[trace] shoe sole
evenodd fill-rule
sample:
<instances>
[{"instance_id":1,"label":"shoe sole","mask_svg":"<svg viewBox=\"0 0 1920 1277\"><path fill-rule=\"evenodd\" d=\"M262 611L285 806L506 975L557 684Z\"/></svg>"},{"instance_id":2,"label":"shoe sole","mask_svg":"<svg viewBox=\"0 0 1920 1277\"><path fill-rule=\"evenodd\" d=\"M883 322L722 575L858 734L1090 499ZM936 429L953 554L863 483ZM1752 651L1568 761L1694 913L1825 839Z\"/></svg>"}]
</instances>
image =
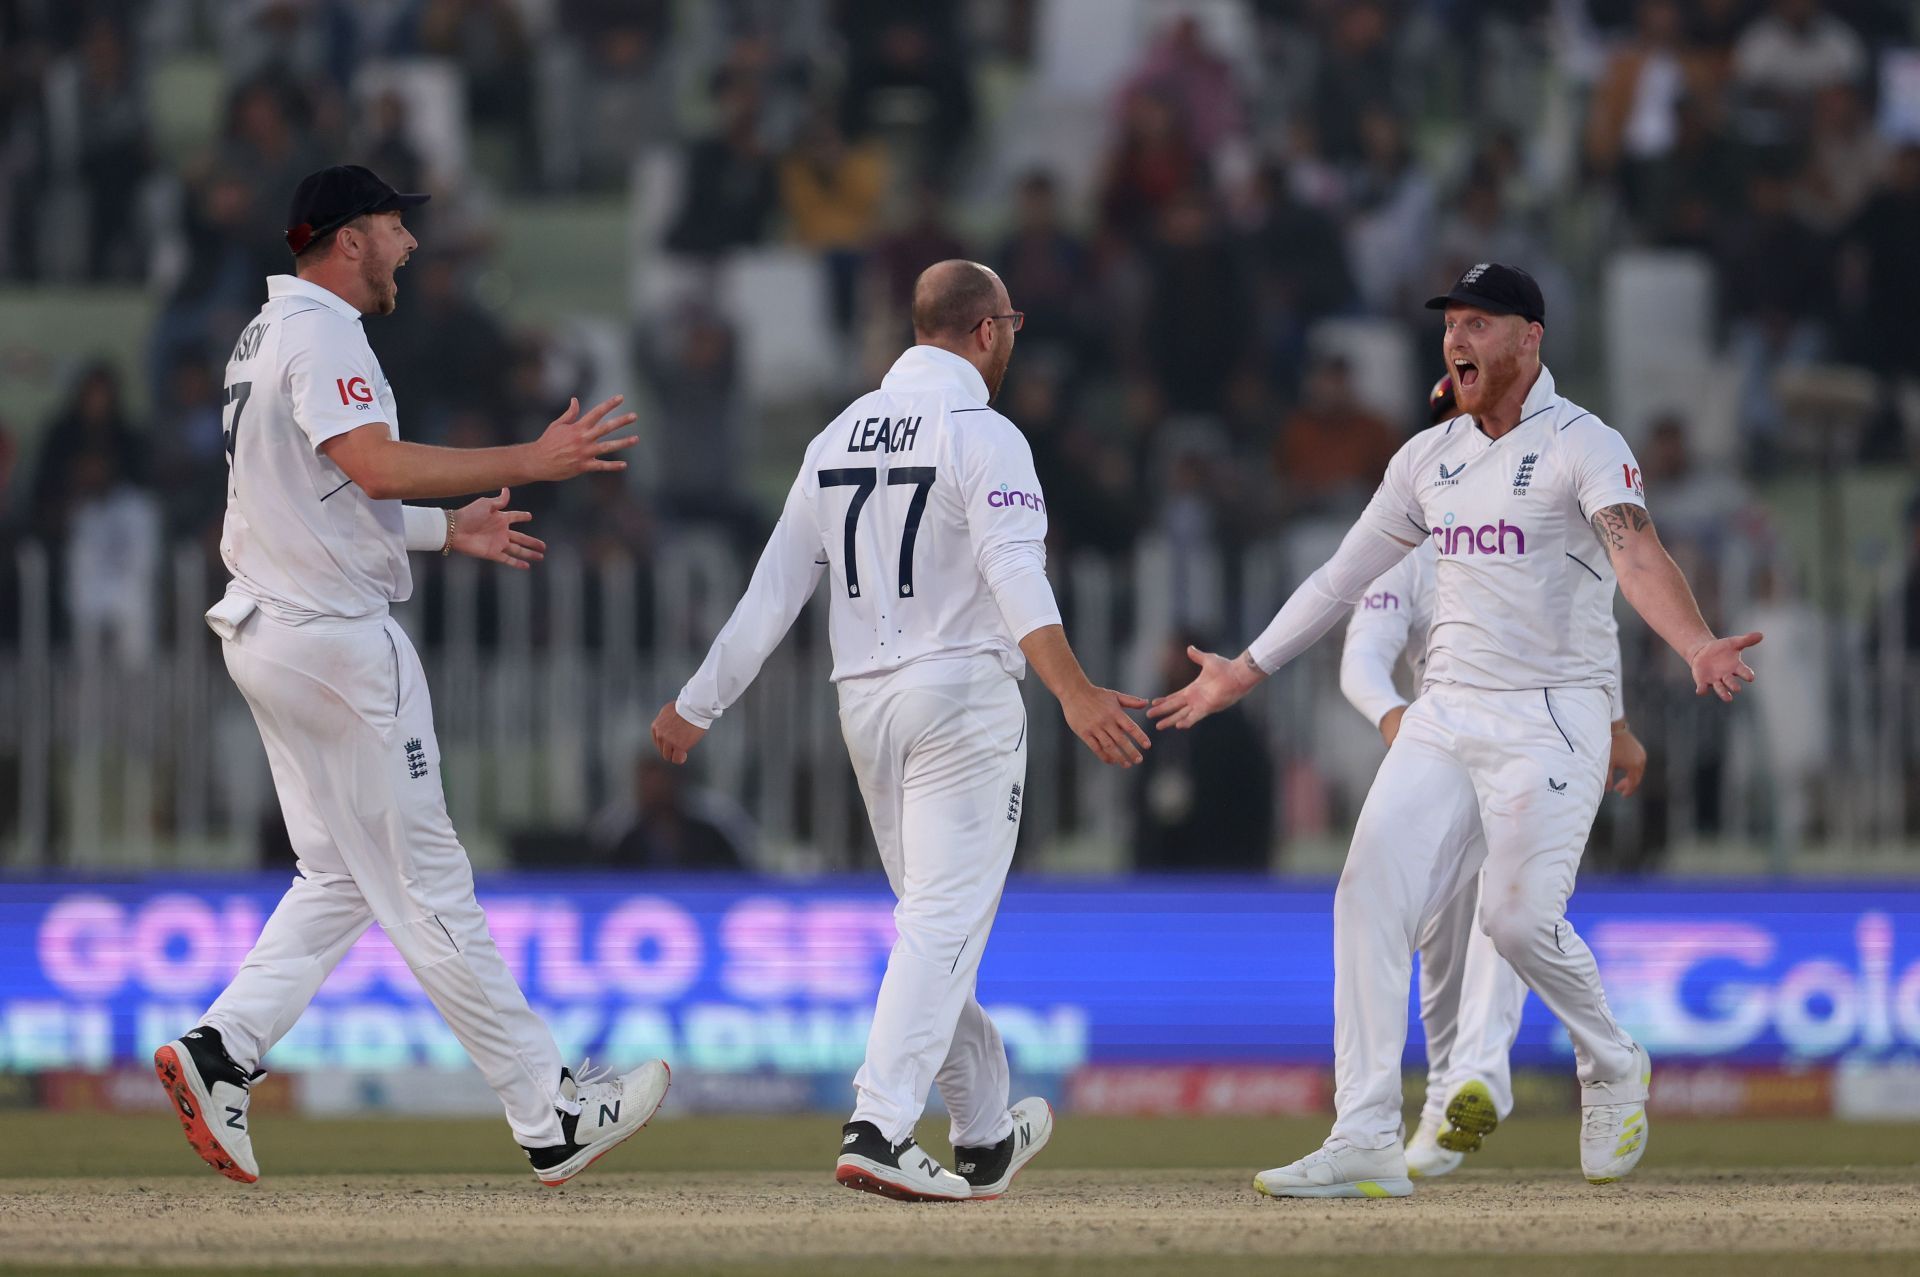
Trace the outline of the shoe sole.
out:
<instances>
[{"instance_id":1,"label":"shoe sole","mask_svg":"<svg viewBox=\"0 0 1920 1277\"><path fill-rule=\"evenodd\" d=\"M169 1044L156 1049L154 1063L159 1081L168 1093L190 1144L200 1158L221 1175L236 1182L251 1184L257 1182L258 1175L245 1171L223 1146L205 1119L204 1113L209 1101L203 1089L195 1085L195 1071L183 1062L173 1046Z\"/></svg>"},{"instance_id":2,"label":"shoe sole","mask_svg":"<svg viewBox=\"0 0 1920 1277\"><path fill-rule=\"evenodd\" d=\"M1054 1113L1049 1102L1046 1104L1048 1118L1045 1136L1037 1143L1030 1147L1025 1158L1013 1164L1004 1183L988 1192L982 1193L977 1191L965 1200L980 1201L998 1200L1009 1190L1019 1174L1050 1142L1054 1127Z\"/></svg>"},{"instance_id":3,"label":"shoe sole","mask_svg":"<svg viewBox=\"0 0 1920 1277\"><path fill-rule=\"evenodd\" d=\"M1438 1146L1450 1152L1466 1154L1480 1150L1485 1137L1497 1129L1500 1119L1489 1090L1484 1084L1476 1081L1467 1083L1448 1101L1445 1116L1450 1128L1436 1136Z\"/></svg>"},{"instance_id":4,"label":"shoe sole","mask_svg":"<svg viewBox=\"0 0 1920 1277\"><path fill-rule=\"evenodd\" d=\"M1311 1185L1273 1189L1265 1185L1257 1175L1252 1182L1255 1190L1262 1195L1271 1198L1348 1198L1377 1200L1412 1196L1414 1191L1411 1178L1405 1177L1350 1182L1328 1185Z\"/></svg>"},{"instance_id":5,"label":"shoe sole","mask_svg":"<svg viewBox=\"0 0 1920 1277\"><path fill-rule=\"evenodd\" d=\"M1415 1180L1437 1179L1450 1174L1459 1169L1462 1159L1460 1154L1454 1154L1452 1159L1445 1166L1428 1169L1417 1167L1409 1163L1409 1178Z\"/></svg>"},{"instance_id":6,"label":"shoe sole","mask_svg":"<svg viewBox=\"0 0 1920 1277\"><path fill-rule=\"evenodd\" d=\"M536 1177L544 1187L560 1187L585 1171L620 1145L646 1128L653 1116L658 1114L671 1087L671 1066L662 1061L667 1077L667 1082L653 1108L642 1122L625 1133L607 1142L606 1147L601 1149L585 1162L557 1178L548 1178L536 1171Z\"/></svg>"},{"instance_id":7,"label":"shoe sole","mask_svg":"<svg viewBox=\"0 0 1920 1277\"><path fill-rule=\"evenodd\" d=\"M971 1200L970 1196L947 1196L927 1193L887 1179L870 1162L843 1160L836 1165L835 1180L844 1187L904 1202L959 1202Z\"/></svg>"}]
</instances>

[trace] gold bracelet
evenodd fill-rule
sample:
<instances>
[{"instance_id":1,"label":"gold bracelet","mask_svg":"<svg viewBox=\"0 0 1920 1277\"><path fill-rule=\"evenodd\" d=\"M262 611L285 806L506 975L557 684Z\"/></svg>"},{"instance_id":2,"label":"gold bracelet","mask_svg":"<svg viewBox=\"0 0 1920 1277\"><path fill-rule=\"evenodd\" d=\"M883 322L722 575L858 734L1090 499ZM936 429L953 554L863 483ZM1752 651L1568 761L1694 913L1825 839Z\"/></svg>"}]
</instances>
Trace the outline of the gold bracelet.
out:
<instances>
[{"instance_id":1,"label":"gold bracelet","mask_svg":"<svg viewBox=\"0 0 1920 1277\"><path fill-rule=\"evenodd\" d=\"M441 553L443 557L450 556L453 540L457 526L457 515L451 510L444 511L447 526L446 537Z\"/></svg>"}]
</instances>

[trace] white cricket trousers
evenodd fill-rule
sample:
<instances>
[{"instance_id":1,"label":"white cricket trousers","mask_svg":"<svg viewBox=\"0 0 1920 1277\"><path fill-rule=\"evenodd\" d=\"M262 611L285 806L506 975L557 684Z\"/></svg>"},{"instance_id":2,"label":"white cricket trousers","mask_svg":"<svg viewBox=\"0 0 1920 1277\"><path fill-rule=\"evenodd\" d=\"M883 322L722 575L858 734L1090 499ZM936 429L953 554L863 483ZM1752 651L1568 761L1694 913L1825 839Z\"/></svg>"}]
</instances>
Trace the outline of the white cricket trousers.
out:
<instances>
[{"instance_id":1,"label":"white cricket trousers","mask_svg":"<svg viewBox=\"0 0 1920 1277\"><path fill-rule=\"evenodd\" d=\"M840 720L896 905L897 938L880 985L864 1063L856 1076L854 1120L872 1122L891 1143L910 1135L935 1084L949 1113L951 1143L975 1147L997 1144L1011 1132L1008 1061L1000 1035L975 998L976 975L1009 870L1019 826L1026 761L1026 720L1018 685L991 656L917 662L890 675L840 682Z\"/></svg>"},{"instance_id":2,"label":"white cricket trousers","mask_svg":"<svg viewBox=\"0 0 1920 1277\"><path fill-rule=\"evenodd\" d=\"M1565 906L1604 786L1610 733L1606 691L1600 687L1501 692L1439 684L1413 702L1368 794L1335 899L1336 1137L1360 1148L1383 1148L1400 1138L1402 1065L1413 952L1444 907L1483 870L1478 918L1496 950L1566 1026L1573 1042L1584 1101L1598 1103L1643 1101L1648 1091L1634 1068L1633 1044L1607 1006L1593 955L1565 918ZM1483 841L1458 836L1477 809ZM1437 825L1451 827L1449 837L1410 833Z\"/></svg>"},{"instance_id":3,"label":"white cricket trousers","mask_svg":"<svg viewBox=\"0 0 1920 1277\"><path fill-rule=\"evenodd\" d=\"M517 1142L531 1148L565 1142L555 1106L563 1062L548 1027L534 1014L495 946L475 896L471 866L447 815L425 671L404 631L389 617L285 625L257 611L223 645L226 664L259 725L299 872L234 979L205 1015L238 1065L251 1070L302 1014L326 977L370 923L378 922L502 1102Z\"/></svg>"},{"instance_id":4,"label":"white cricket trousers","mask_svg":"<svg viewBox=\"0 0 1920 1277\"><path fill-rule=\"evenodd\" d=\"M1487 1085L1499 1116L1505 1118L1513 1109L1510 1057L1529 989L1478 924L1479 879L1477 875L1435 914L1420 943L1420 1010L1426 1041L1428 1072L1422 1119L1435 1123L1442 1121L1448 1097L1463 1084L1474 1079ZM1466 851L1470 857L1485 860L1477 810L1471 812L1473 839L1482 845ZM1434 836L1440 832L1433 824L1406 831L1409 837Z\"/></svg>"}]
</instances>

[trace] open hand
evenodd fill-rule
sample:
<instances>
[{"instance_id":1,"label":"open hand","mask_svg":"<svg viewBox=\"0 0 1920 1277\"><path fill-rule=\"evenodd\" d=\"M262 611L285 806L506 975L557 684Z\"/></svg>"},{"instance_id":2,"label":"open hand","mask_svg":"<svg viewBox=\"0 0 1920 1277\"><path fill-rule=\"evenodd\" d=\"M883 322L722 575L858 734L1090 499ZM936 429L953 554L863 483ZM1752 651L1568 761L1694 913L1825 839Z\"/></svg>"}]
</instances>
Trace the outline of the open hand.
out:
<instances>
[{"instance_id":1,"label":"open hand","mask_svg":"<svg viewBox=\"0 0 1920 1277\"><path fill-rule=\"evenodd\" d=\"M1169 695L1156 698L1148 712L1148 717L1157 721L1157 730L1190 728L1208 716L1234 704L1267 677L1245 657L1233 660L1189 646L1186 653L1200 668L1200 674L1187 686Z\"/></svg>"},{"instance_id":2,"label":"open hand","mask_svg":"<svg viewBox=\"0 0 1920 1277\"><path fill-rule=\"evenodd\" d=\"M1725 702L1730 702L1740 689L1740 682L1753 683L1756 675L1740 655L1744 650L1760 643L1763 637L1761 633L1753 633L1716 639L1700 646L1689 659L1689 666L1696 683L1696 696L1712 691Z\"/></svg>"},{"instance_id":3,"label":"open hand","mask_svg":"<svg viewBox=\"0 0 1920 1277\"><path fill-rule=\"evenodd\" d=\"M676 765L685 764L691 750L704 736L707 730L690 723L678 713L675 702L669 701L661 709L652 724L651 733L653 742L663 758Z\"/></svg>"},{"instance_id":4,"label":"open hand","mask_svg":"<svg viewBox=\"0 0 1920 1277\"><path fill-rule=\"evenodd\" d=\"M1132 719L1126 711L1146 708L1150 703L1144 698L1090 685L1086 692L1062 704L1064 716L1075 735L1105 763L1126 769L1143 761L1142 751L1151 748L1150 738Z\"/></svg>"},{"instance_id":5,"label":"open hand","mask_svg":"<svg viewBox=\"0 0 1920 1277\"><path fill-rule=\"evenodd\" d=\"M537 460L536 468L540 479L552 481L564 480L583 473L624 470L625 460L609 459L611 454L639 443L638 436L627 436L616 439L606 437L637 420L637 414L630 412L615 416L610 415L625 399L617 394L581 415L578 398L570 401L569 409L553 422L532 446Z\"/></svg>"},{"instance_id":6,"label":"open hand","mask_svg":"<svg viewBox=\"0 0 1920 1277\"><path fill-rule=\"evenodd\" d=\"M454 512L455 524L448 548L454 552L524 570L543 559L546 546L543 541L516 530L515 526L533 518L529 512L506 509L511 490L503 487L497 496L481 498Z\"/></svg>"}]
</instances>

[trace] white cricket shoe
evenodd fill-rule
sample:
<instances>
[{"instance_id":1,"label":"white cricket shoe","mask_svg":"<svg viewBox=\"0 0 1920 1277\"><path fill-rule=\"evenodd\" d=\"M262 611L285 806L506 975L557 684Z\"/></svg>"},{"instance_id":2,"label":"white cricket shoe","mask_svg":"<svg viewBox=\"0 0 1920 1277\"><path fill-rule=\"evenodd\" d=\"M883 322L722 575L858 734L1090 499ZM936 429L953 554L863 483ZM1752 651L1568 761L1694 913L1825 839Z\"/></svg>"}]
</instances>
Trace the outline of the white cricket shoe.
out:
<instances>
[{"instance_id":1,"label":"white cricket shoe","mask_svg":"<svg viewBox=\"0 0 1920 1277\"><path fill-rule=\"evenodd\" d=\"M1255 1190L1270 1197L1321 1198L1382 1198L1411 1196L1413 1189L1403 1148L1398 1141L1384 1148L1373 1150L1356 1149L1342 1141L1332 1140L1293 1164L1260 1172L1253 1179Z\"/></svg>"},{"instance_id":2,"label":"white cricket shoe","mask_svg":"<svg viewBox=\"0 0 1920 1277\"><path fill-rule=\"evenodd\" d=\"M256 1183L260 1169L252 1151L248 1117L251 1083L264 1074L261 1070L249 1075L229 1057L218 1030L202 1025L157 1049L154 1056L156 1073L169 1094L190 1144L204 1161L223 1176L241 1183Z\"/></svg>"},{"instance_id":3,"label":"white cricket shoe","mask_svg":"<svg viewBox=\"0 0 1920 1277\"><path fill-rule=\"evenodd\" d=\"M1423 1114L1415 1133L1405 1147L1405 1156L1409 1176L1414 1179L1429 1179L1442 1177L1457 1169L1464 1160L1464 1154L1441 1148L1437 1141L1440 1133L1446 1129L1445 1118L1435 1118Z\"/></svg>"},{"instance_id":4,"label":"white cricket shoe","mask_svg":"<svg viewBox=\"0 0 1920 1277\"><path fill-rule=\"evenodd\" d=\"M916 1202L965 1200L973 1196L973 1187L966 1179L947 1170L918 1146L911 1133L900 1144L891 1144L875 1124L862 1120L844 1124L841 1151L837 1160L835 1179L846 1187L902 1201Z\"/></svg>"},{"instance_id":5,"label":"white cricket shoe","mask_svg":"<svg viewBox=\"0 0 1920 1277\"><path fill-rule=\"evenodd\" d=\"M1591 1097L1606 1098L1605 1086L1583 1087L1582 1125L1580 1147L1582 1169L1589 1182L1599 1184L1615 1182L1631 1172L1643 1156L1647 1142L1648 1124L1645 1099L1626 1102L1588 1102ZM1642 1091L1650 1086L1651 1074L1650 1058L1644 1048L1635 1044L1635 1068Z\"/></svg>"},{"instance_id":6,"label":"white cricket shoe","mask_svg":"<svg viewBox=\"0 0 1920 1277\"><path fill-rule=\"evenodd\" d=\"M1003 1195L1017 1174L1050 1140L1054 1122L1051 1106L1042 1097L1028 1097L1010 1108L1013 1125L1011 1133L996 1145L985 1147L955 1146L956 1171L970 1184L972 1200L990 1200Z\"/></svg>"},{"instance_id":7,"label":"white cricket shoe","mask_svg":"<svg viewBox=\"0 0 1920 1277\"><path fill-rule=\"evenodd\" d=\"M659 1109L670 1086L670 1069L664 1060L654 1060L615 1078L606 1070L592 1072L584 1060L579 1075L563 1068L560 1090L561 1100L578 1106L576 1112L557 1106L566 1143L554 1146L524 1149L538 1179L548 1187L563 1184L645 1127Z\"/></svg>"}]
</instances>

